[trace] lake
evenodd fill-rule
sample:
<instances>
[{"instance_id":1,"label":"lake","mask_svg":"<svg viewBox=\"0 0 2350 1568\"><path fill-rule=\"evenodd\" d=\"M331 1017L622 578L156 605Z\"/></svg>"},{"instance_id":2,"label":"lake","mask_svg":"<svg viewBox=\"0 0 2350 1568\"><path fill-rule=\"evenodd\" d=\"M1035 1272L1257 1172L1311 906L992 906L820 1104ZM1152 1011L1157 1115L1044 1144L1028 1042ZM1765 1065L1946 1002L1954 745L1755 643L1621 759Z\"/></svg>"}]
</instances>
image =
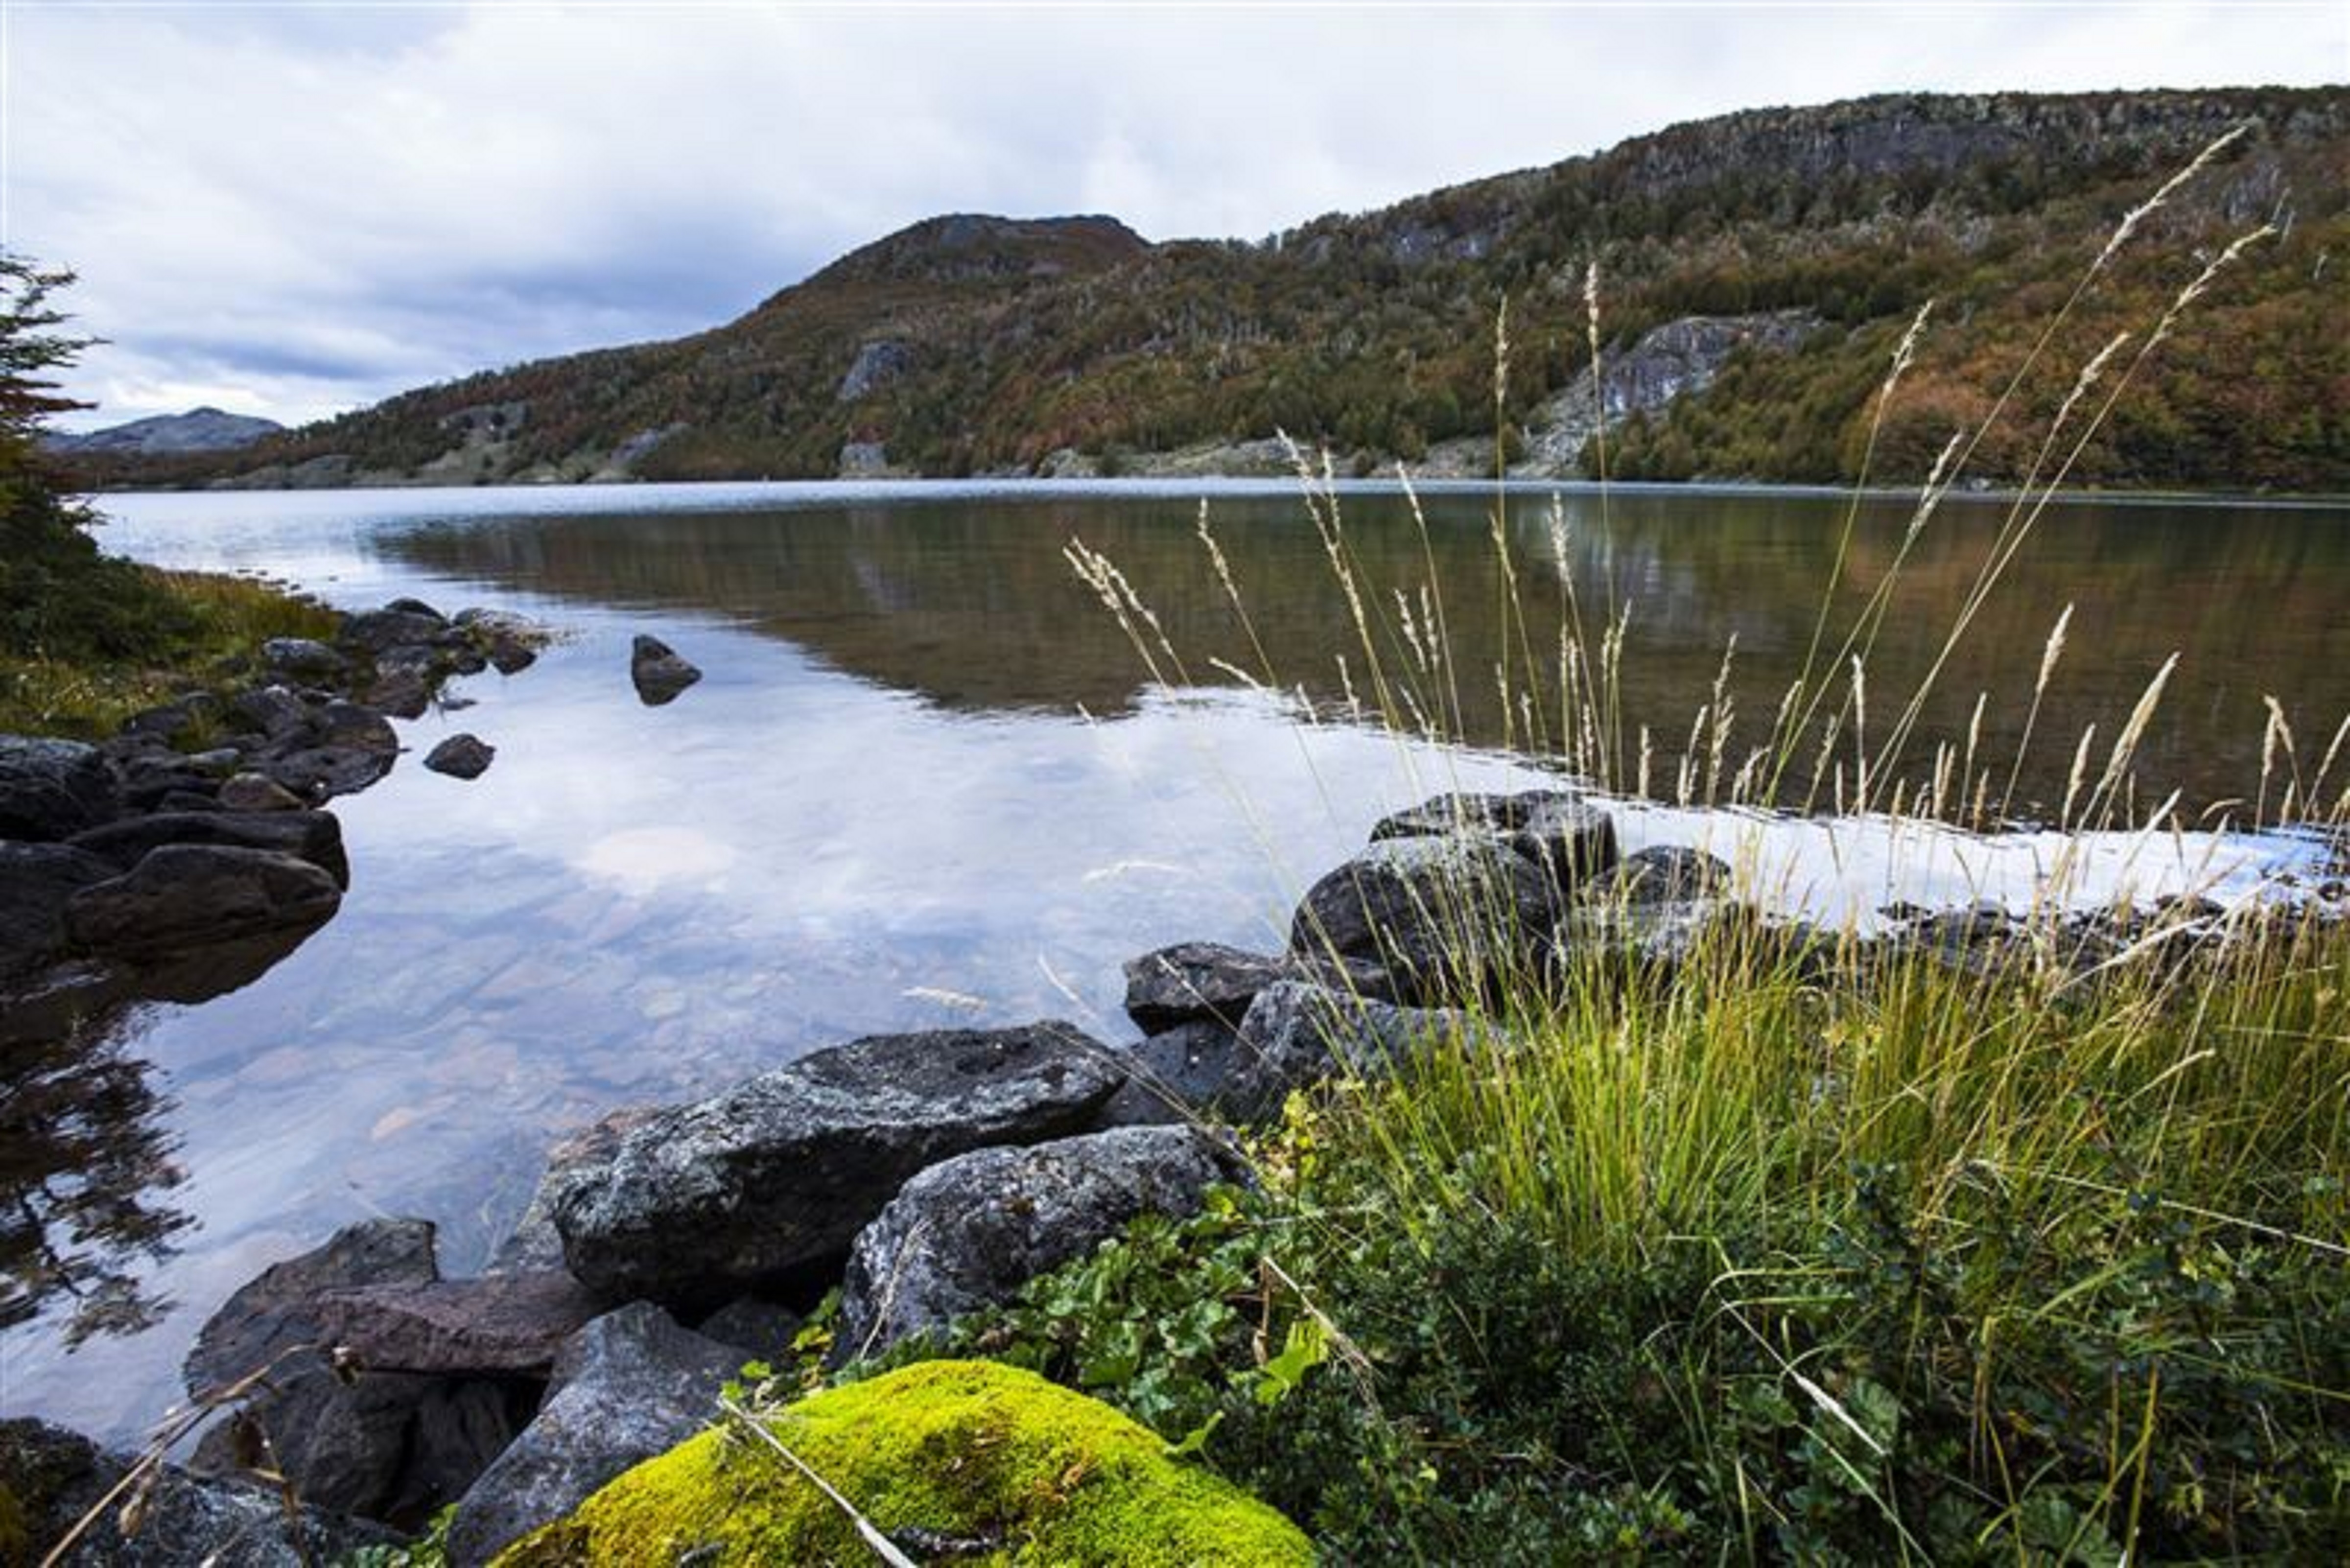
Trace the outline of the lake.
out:
<instances>
[{"instance_id":1,"label":"lake","mask_svg":"<svg viewBox=\"0 0 2350 1568\"><path fill-rule=\"evenodd\" d=\"M167 566L268 572L348 608L402 596L520 610L563 633L532 670L458 682L468 706L401 726L414 753L462 729L498 747L489 774L463 784L404 763L378 788L339 802L355 877L338 918L254 983L193 1008L151 1003L114 1019L102 1046L156 1096L135 1127L185 1179L151 1197L190 1221L148 1288L178 1305L152 1328L65 1353L50 1318L0 1337L0 1405L123 1439L178 1396L176 1364L203 1316L256 1270L373 1214L421 1214L440 1223L444 1272L477 1268L525 1202L548 1137L618 1105L693 1095L858 1033L1060 1015L1123 1040L1121 961L1179 939L1278 944L1296 889L1356 847L1377 815L1446 787L1556 783L1498 746L1557 730L1555 692L1498 694L1497 659L1554 655L1562 618L1630 606L1620 701L1628 726L1650 728L1656 790L1670 796L1693 715L1725 693L1740 715L1729 755L1758 740L1811 646L1850 502L1806 493L1512 487L1496 549L1491 490L1448 486L1410 504L1394 488L1342 486L1343 542L1392 676L1470 746L1399 742L1349 712L1374 690L1320 531L1294 486L928 483L109 496L107 545ZM2350 707L2350 505L2075 500L2050 507L1940 672L1899 767L1923 777L1938 742L1974 742L2003 796L2051 626L2070 604L2069 633L2009 804L2018 820L2055 815L2084 729L2112 737L2166 659L2180 656L2136 771L2142 803L2178 790L2189 821L2259 784L2267 694L2285 703L2307 769ZM1781 821L1673 803L1620 809L1624 840L1742 846L1774 903L1825 919L1864 919L1893 898L2022 899L2062 845L2054 833L1924 835L1895 865L1882 824L1822 815ZM1889 497L1857 508L1829 644L1898 556L1904 561L1868 655L1866 725L1881 735L1936 656L2009 511L1996 500L1954 497L1911 539L1909 503ZM2217 832L2099 839L2093 888L2207 887L2226 896L2316 853L2293 835ZM1113 560L1155 618L1159 680L1061 552L1074 535ZM708 674L671 706L640 706L627 679L630 638L664 638ZM1198 534L1201 502L1248 618L1243 622Z\"/></svg>"}]
</instances>

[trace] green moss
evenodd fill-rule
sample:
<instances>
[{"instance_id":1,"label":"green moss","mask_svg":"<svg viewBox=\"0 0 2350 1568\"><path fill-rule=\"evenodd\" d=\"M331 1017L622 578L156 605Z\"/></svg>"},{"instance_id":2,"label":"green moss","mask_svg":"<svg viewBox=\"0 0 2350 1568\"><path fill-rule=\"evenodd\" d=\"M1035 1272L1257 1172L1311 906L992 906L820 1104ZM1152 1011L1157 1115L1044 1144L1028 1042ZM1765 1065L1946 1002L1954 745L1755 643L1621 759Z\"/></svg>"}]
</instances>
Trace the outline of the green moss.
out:
<instances>
[{"instance_id":1,"label":"green moss","mask_svg":"<svg viewBox=\"0 0 2350 1568\"><path fill-rule=\"evenodd\" d=\"M1167 1458L1158 1437L1107 1407L1020 1370L985 1362L931 1362L809 1397L772 1419L774 1434L882 1529L996 1542L996 1549L963 1561L1001 1564L1263 1565L1311 1563L1315 1555L1305 1536L1279 1514L1208 1471ZM500 1568L553 1568L561 1563L670 1565L690 1552L697 1562L868 1564L875 1560L845 1516L781 1456L746 1434L709 1431L613 1481L569 1517L527 1537L498 1560Z\"/></svg>"},{"instance_id":2,"label":"green moss","mask_svg":"<svg viewBox=\"0 0 2350 1568\"><path fill-rule=\"evenodd\" d=\"M13 1563L26 1560L30 1552L29 1527L24 1508L10 1487L5 1482L0 1482L0 1563Z\"/></svg>"}]
</instances>

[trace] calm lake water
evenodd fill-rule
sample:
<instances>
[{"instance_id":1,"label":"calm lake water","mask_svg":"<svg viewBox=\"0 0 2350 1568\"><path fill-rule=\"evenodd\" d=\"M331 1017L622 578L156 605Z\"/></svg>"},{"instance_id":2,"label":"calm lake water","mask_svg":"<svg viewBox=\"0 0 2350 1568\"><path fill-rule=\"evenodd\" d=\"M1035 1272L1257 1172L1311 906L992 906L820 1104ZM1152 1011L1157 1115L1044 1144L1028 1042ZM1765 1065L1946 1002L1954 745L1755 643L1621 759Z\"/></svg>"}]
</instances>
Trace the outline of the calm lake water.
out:
<instances>
[{"instance_id":1,"label":"calm lake water","mask_svg":"<svg viewBox=\"0 0 2350 1568\"><path fill-rule=\"evenodd\" d=\"M1343 719L1345 691L1366 680L1347 611L1305 505L1288 486L772 486L109 497L109 546L163 565L268 572L348 607L403 595L530 613L565 634L530 672L458 682L472 706L402 726L415 752L463 729L498 747L495 766L468 784L404 763L377 789L339 803L355 877L339 917L259 981L198 1007L148 1006L116 1021L112 1047L161 1098L145 1128L172 1146L183 1182L150 1197L192 1221L148 1285L178 1306L152 1329L64 1353L53 1317L0 1336L0 1405L123 1438L177 1396L176 1364L201 1319L243 1279L360 1217L420 1213L441 1223L445 1272L476 1268L522 1207L549 1137L617 1105L695 1094L858 1033L1061 1014L1122 1039L1120 961L1188 937L1277 944L1295 889L1355 847L1378 815L1447 786L1543 783L1544 775L1489 753L1401 745ZM2049 628L2070 603L2070 637L2016 793L2018 816L2049 810L2085 725L2109 737L2169 654L2181 659L2138 767L2143 799L2179 788L2190 811L2253 789L2271 692L2313 758L2350 707L2350 508L2080 502L2051 508L1940 679L1916 754L1964 736L1978 691L1989 693L1980 754L2014 751ZM1342 504L1365 595L1387 622L1434 572L1457 678L1433 686L1481 745L1504 732L1491 667L1511 639L1553 648L1567 582L1595 620L1611 601L1632 606L1624 699L1629 722L1652 726L1661 788L1734 637L1731 691L1753 740L1804 659L1847 503L1775 492L1566 492L1562 556L1545 486L1512 489L1506 524L1524 622L1503 621L1488 492L1426 494L1424 533L1394 491L1349 490ZM1868 823L1774 823L1654 806L1623 812L1628 843L1765 840L1774 898L1826 918L1861 917L1892 896L2026 898L2051 837L1945 836L1888 871ZM1887 722L1933 658L2006 513L1997 504L1951 501L1910 546L1867 671L1871 703ZM2101 884L2244 886L2259 867L2311 853L2290 837L2213 837L2105 845ZM1160 685L1060 552L1073 535L1109 556L1159 617L1183 675ZM671 707L640 707L626 676L636 632L668 639L708 675ZM1861 508L1848 570L1873 586L1904 543L1906 502ZM1254 628L1240 624L1194 531L1202 497Z\"/></svg>"}]
</instances>

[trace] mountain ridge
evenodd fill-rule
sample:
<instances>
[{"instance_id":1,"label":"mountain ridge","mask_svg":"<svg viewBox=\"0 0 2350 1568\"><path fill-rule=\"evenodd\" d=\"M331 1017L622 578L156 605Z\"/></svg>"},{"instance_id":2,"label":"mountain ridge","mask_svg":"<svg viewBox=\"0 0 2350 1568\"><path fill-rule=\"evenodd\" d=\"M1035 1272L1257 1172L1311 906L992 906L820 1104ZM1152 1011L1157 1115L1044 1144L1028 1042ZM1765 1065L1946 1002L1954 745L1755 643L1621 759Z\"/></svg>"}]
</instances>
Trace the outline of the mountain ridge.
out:
<instances>
[{"instance_id":1,"label":"mountain ridge","mask_svg":"<svg viewBox=\"0 0 2350 1568\"><path fill-rule=\"evenodd\" d=\"M269 440L243 454L90 462L94 484L450 483L910 474L1260 472L1284 464L1275 432L1330 449L1344 466L1489 473L1497 445L1519 472L1576 472L1596 457L1583 285L1597 265L1609 470L1619 476L1850 482L1858 472L1875 393L1894 343L1929 297L1936 317L1869 466L1883 479L1922 474L1955 422L1979 418L2123 216L2217 137L2241 124L2246 133L2147 220L1980 447L1979 478L2020 472L2078 367L2117 329L2146 333L2205 259L2262 221L2281 228L2190 312L2071 475L2092 483L2350 490L2350 349L2342 346L2342 265L2350 265L2350 88L2053 94L1894 95L1689 120L1586 156L1450 186L1360 214L1327 213L1259 241L1144 240L1114 218L942 214L878 239L704 333L478 373ZM1655 360L1676 340L1679 369L1626 401L1606 394L1610 359ZM1506 302L1509 369L1495 399L1495 327ZM1816 325L1794 335L1767 327L1794 313Z\"/></svg>"}]
</instances>

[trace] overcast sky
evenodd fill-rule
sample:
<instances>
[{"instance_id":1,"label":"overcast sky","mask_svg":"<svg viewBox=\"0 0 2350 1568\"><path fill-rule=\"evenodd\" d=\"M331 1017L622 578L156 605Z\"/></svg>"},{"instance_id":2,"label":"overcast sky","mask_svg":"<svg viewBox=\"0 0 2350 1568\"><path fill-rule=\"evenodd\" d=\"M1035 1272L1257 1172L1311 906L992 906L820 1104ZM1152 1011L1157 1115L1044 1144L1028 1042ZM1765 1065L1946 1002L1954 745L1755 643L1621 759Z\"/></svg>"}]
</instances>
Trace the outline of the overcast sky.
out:
<instances>
[{"instance_id":1,"label":"overcast sky","mask_svg":"<svg viewBox=\"0 0 2350 1568\"><path fill-rule=\"evenodd\" d=\"M90 351L70 389L102 406L66 422L81 428L203 403L296 421L371 401L409 386L566 350L679 334L725 320L856 244L937 212L1113 213L1151 238L1261 235L1326 212L1364 210L1438 185L1554 161L1695 116L1894 89L2046 89L2350 81L2350 4L1419 6L369 4L109 4L2 0L0 245L81 273L69 302L108 345Z\"/></svg>"}]
</instances>

